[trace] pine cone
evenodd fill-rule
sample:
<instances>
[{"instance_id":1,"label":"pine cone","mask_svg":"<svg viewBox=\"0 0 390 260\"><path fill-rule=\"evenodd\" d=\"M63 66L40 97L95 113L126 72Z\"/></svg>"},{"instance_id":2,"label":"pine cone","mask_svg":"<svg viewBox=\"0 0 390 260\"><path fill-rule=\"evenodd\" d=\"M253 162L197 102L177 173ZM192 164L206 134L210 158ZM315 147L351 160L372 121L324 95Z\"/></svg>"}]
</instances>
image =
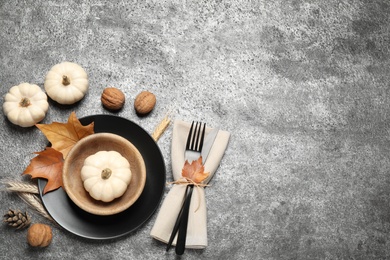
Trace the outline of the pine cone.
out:
<instances>
[{"instance_id":1,"label":"pine cone","mask_svg":"<svg viewBox=\"0 0 390 260\"><path fill-rule=\"evenodd\" d=\"M21 229L27 227L31 222L30 216L26 213L28 212L22 213L21 211L17 210L13 210L9 209L9 211L4 216L4 222L8 223L8 225L16 228L17 229Z\"/></svg>"}]
</instances>

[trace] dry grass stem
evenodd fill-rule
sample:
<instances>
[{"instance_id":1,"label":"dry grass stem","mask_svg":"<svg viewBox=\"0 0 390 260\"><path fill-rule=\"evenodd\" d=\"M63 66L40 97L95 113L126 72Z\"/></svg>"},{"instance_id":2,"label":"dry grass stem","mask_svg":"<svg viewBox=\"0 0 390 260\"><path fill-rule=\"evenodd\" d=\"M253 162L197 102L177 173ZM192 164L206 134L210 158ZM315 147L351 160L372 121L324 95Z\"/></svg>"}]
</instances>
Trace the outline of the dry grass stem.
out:
<instances>
[{"instance_id":1,"label":"dry grass stem","mask_svg":"<svg viewBox=\"0 0 390 260\"><path fill-rule=\"evenodd\" d=\"M165 116L159 124L154 131L152 135L152 138L157 142L161 136L165 131L169 125L171 121L168 117L169 116Z\"/></svg>"},{"instance_id":2,"label":"dry grass stem","mask_svg":"<svg viewBox=\"0 0 390 260\"><path fill-rule=\"evenodd\" d=\"M40 214L44 217L54 222L54 221L49 214L48 214L40 200L37 196L31 193L19 192L17 193L19 197L32 207Z\"/></svg>"},{"instance_id":3,"label":"dry grass stem","mask_svg":"<svg viewBox=\"0 0 390 260\"><path fill-rule=\"evenodd\" d=\"M20 192L30 193L37 194L39 193L37 185L23 182L21 181L9 180L3 181L3 183L7 186L6 189L7 191Z\"/></svg>"}]
</instances>

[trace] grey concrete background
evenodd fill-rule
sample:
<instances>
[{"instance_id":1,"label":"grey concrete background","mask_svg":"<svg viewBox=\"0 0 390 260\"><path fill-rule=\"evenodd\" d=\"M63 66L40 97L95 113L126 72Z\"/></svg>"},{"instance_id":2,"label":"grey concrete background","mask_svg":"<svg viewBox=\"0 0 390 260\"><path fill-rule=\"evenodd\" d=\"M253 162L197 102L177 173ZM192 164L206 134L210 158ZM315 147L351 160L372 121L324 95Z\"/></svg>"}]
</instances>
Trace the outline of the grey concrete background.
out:
<instances>
[{"instance_id":1,"label":"grey concrete background","mask_svg":"<svg viewBox=\"0 0 390 260\"><path fill-rule=\"evenodd\" d=\"M132 120L151 132L169 110L173 119L202 120L231 132L232 137L221 166L207 191L209 246L203 250L187 250L182 257L176 257L173 249L166 254L164 245L148 237L156 215L134 233L113 241L90 241L79 238L52 225L55 238L47 249L31 249L26 242L26 231L15 231L2 224L0 228L0 258L15 259L42 258L47 259L384 259L390 259L390 149L389 42L390 6L388 0L304 1L296 0L252 1L84 1L2 0L0 4L0 91L1 97L14 85L24 82L37 84L43 88L44 77L52 66L63 61L76 62L86 69L90 80L90 90L81 102L71 107L61 106L53 102L43 123L64 122L72 110L80 117L95 114L114 114L101 107L100 94L105 87L114 86L126 92L126 105L117 115ZM0 179L19 178L35 152L42 150L46 143L45 137L34 127L25 129L12 125L4 116L0 116L1 131L0 162ZM148 117L138 118L133 109L133 99L143 89L157 94L157 106ZM5 213L8 208L17 208L31 212L34 222L50 223L35 213L15 195L1 192L1 211ZM170 146L172 133L170 127L158 143L163 153L167 168L167 179L171 180Z\"/></svg>"}]
</instances>

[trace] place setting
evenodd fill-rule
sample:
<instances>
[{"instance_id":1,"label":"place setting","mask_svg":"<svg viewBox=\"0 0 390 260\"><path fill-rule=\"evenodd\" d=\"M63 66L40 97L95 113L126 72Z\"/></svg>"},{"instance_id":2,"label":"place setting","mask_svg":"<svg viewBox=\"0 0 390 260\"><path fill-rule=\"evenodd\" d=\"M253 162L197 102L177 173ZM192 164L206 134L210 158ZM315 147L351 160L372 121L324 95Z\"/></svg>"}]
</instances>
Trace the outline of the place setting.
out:
<instances>
[{"instance_id":1,"label":"place setting","mask_svg":"<svg viewBox=\"0 0 390 260\"><path fill-rule=\"evenodd\" d=\"M83 68L75 63L65 62L56 65L48 72L44 85L46 92L42 91L39 86L25 83L12 87L5 97L3 110L10 122L21 127L37 127L47 139L47 144L42 151L36 151L22 175L31 177L35 184L14 180L3 181L8 191L15 192L39 213L68 232L80 237L93 240L106 240L122 237L140 228L156 213L157 215L150 231L150 238L166 244L165 250L175 247L176 254L182 255L186 248L201 249L207 247L207 224L206 189L219 166L229 142L230 134L221 127L192 120L171 119L166 115L151 134L138 124L126 118L112 114L98 114L78 118L75 111L70 113L67 122L40 123L45 117L49 106L47 95L55 102L66 106L78 102L83 99L88 89L88 78ZM101 97L102 106L111 112L118 111L124 106L125 94L117 88L110 87L103 90ZM156 96L148 91L141 91L134 100L134 108L138 116L143 117L148 115L153 109L156 103ZM168 137L171 147L171 164L172 172L167 172L165 162L158 143L159 139L169 126L172 126L172 136ZM10 210L3 218L9 225L19 228L28 227L31 221L29 214ZM172 174L173 182L167 182L167 174ZM70 87L76 94L69 95Z\"/></svg>"},{"instance_id":2,"label":"place setting","mask_svg":"<svg viewBox=\"0 0 390 260\"><path fill-rule=\"evenodd\" d=\"M215 128L211 128L200 122L188 122L177 120L173 122L171 150L173 182L166 183L166 170L160 150L151 135L135 123L120 117L108 115L95 115L79 119L82 125L94 124L94 133L79 140L68 153L64 161L62 177L63 187L45 193L45 188L49 181L43 178L38 178L39 195L45 208L54 221L66 230L78 236L95 240L103 240L121 237L138 229L158 210L157 216L150 233L152 238L167 244L166 251L173 247L178 255L183 254L185 249L202 249L207 247L207 218L205 190L217 169L227 147L230 136L228 132ZM109 178L103 178L103 171L107 166L103 161L118 160L105 154L99 155L103 151L114 151L125 160L129 162L131 175L131 179L122 193L103 201L99 196L108 193L104 186ZM102 184L96 183L97 188L94 194L83 185L87 180L82 173L89 168L89 178L98 179ZM164 200L161 202L166 186L171 186ZM123 169L124 165L118 165L118 169ZM111 170L114 178L116 169Z\"/></svg>"}]
</instances>

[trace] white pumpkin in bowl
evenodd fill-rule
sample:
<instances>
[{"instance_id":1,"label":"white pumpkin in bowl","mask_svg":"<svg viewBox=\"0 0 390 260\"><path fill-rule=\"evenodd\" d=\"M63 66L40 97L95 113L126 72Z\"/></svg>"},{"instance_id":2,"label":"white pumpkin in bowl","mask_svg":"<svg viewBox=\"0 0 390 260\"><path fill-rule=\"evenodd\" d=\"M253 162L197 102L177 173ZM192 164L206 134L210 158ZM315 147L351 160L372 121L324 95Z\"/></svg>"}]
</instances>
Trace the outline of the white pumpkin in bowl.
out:
<instances>
[{"instance_id":1,"label":"white pumpkin in bowl","mask_svg":"<svg viewBox=\"0 0 390 260\"><path fill-rule=\"evenodd\" d=\"M84 162L81 172L81 177L85 189L89 192L90 196L96 200L107 202L109 202L123 195L125 192L131 180L132 174L130 168L130 164L126 158L125 158L119 153L115 151L100 151L87 157Z\"/></svg>"}]
</instances>

